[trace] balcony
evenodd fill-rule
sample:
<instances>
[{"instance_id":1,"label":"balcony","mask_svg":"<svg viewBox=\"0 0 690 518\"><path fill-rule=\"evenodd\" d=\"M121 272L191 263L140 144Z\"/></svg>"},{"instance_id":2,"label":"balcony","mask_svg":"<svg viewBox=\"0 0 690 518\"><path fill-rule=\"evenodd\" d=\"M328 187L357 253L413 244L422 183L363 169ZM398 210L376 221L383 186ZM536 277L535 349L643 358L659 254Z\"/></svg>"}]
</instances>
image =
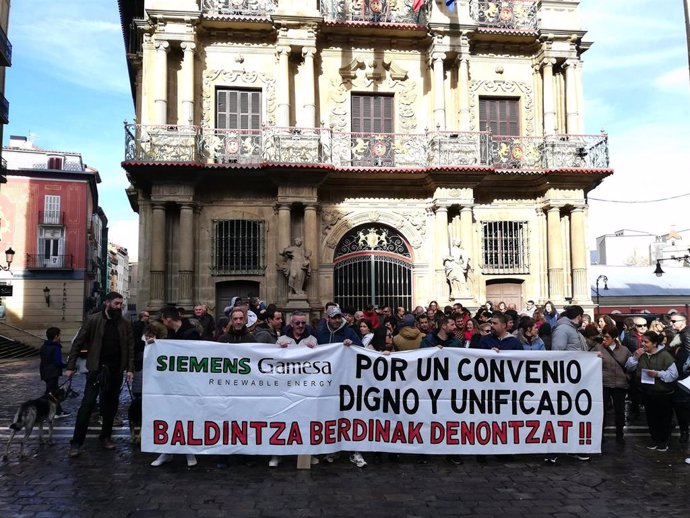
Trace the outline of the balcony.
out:
<instances>
[{"instance_id":1,"label":"balcony","mask_svg":"<svg viewBox=\"0 0 690 518\"><path fill-rule=\"evenodd\" d=\"M1 92L0 94L0 123L5 124L9 124L9 102Z\"/></svg>"},{"instance_id":2,"label":"balcony","mask_svg":"<svg viewBox=\"0 0 690 518\"><path fill-rule=\"evenodd\" d=\"M12 58L12 45L9 40L4 30L0 26L0 66L4 66L6 67L11 66Z\"/></svg>"},{"instance_id":3,"label":"balcony","mask_svg":"<svg viewBox=\"0 0 690 518\"><path fill-rule=\"evenodd\" d=\"M47 257L42 254L37 255L27 254L26 259L26 268L30 270L73 270L73 255L60 255Z\"/></svg>"},{"instance_id":4,"label":"balcony","mask_svg":"<svg viewBox=\"0 0 690 518\"><path fill-rule=\"evenodd\" d=\"M44 225L56 225L60 226L64 225L64 212L56 211L39 211L39 224Z\"/></svg>"},{"instance_id":5,"label":"balcony","mask_svg":"<svg viewBox=\"0 0 690 518\"><path fill-rule=\"evenodd\" d=\"M470 4L470 16L475 23L481 28L485 28L516 31L527 31L532 32L538 30L538 2L535 0L472 0Z\"/></svg>"},{"instance_id":6,"label":"balcony","mask_svg":"<svg viewBox=\"0 0 690 518\"><path fill-rule=\"evenodd\" d=\"M267 18L276 11L277 5L277 1L271 0L203 0L202 5L202 15L207 18Z\"/></svg>"},{"instance_id":7,"label":"balcony","mask_svg":"<svg viewBox=\"0 0 690 518\"><path fill-rule=\"evenodd\" d=\"M607 134L593 135L559 135L534 137L498 136L485 132L464 132L442 131L421 133L379 134L338 132L327 128L265 128L261 130L229 130L207 129L194 126L146 126L126 124L125 161L152 163L186 163L198 165L238 165L305 164L366 168L395 167L399 168L488 167L500 170L605 169L609 167L608 138Z\"/></svg>"},{"instance_id":8,"label":"balcony","mask_svg":"<svg viewBox=\"0 0 690 518\"><path fill-rule=\"evenodd\" d=\"M418 12L414 12L411 0L321 0L321 12L326 21L351 22L374 24L386 23L392 24L426 25L426 6L422 7Z\"/></svg>"}]
</instances>

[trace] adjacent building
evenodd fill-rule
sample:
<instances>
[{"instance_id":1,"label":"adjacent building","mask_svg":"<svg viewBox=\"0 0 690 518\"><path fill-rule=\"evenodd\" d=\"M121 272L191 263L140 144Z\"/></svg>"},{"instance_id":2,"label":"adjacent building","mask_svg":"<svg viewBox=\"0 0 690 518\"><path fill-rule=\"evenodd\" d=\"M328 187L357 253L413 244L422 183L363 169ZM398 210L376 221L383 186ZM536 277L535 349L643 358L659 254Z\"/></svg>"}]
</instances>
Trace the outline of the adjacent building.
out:
<instances>
[{"instance_id":1,"label":"adjacent building","mask_svg":"<svg viewBox=\"0 0 690 518\"><path fill-rule=\"evenodd\" d=\"M511 302L522 308L526 299L591 305L586 238L588 193L610 174L607 134L584 135L582 65L589 45L579 19L579 2L571 0L458 1L449 9L444 2L430 1L414 12L411 0L320 1L120 0L120 10L137 123L127 124L124 167L131 182L130 203L140 218L138 308L156 309L167 302L190 309L196 301L221 309L233 295L258 295L283 307L318 312L329 299L354 308L370 304L413 305L456 300L473 307L486 300Z\"/></svg>"},{"instance_id":2,"label":"adjacent building","mask_svg":"<svg viewBox=\"0 0 690 518\"><path fill-rule=\"evenodd\" d=\"M4 282L12 285L13 296L3 298L6 324L43 335L47 326L56 325L68 333L81 325L85 313L99 305L103 293L104 253L102 249L107 241L107 219L98 205L99 172L83 163L80 153L40 149L25 137L12 136L8 147L3 147L3 155L7 162L7 182L0 192L0 238L4 247L9 245L16 253L10 272L2 272Z\"/></svg>"},{"instance_id":3,"label":"adjacent building","mask_svg":"<svg viewBox=\"0 0 690 518\"><path fill-rule=\"evenodd\" d=\"M8 32L11 0L0 0L0 142L3 142L4 134L4 126L9 123L9 103L5 96L5 85L6 69L12 65L12 45L8 37ZM6 169L6 162L0 150L0 183L4 183L5 179L4 172Z\"/></svg>"},{"instance_id":4,"label":"adjacent building","mask_svg":"<svg viewBox=\"0 0 690 518\"><path fill-rule=\"evenodd\" d=\"M128 251L125 247L112 243L108 243L108 282L107 291L113 291L123 295L124 303L123 307L127 309L130 299L130 267Z\"/></svg>"}]
</instances>

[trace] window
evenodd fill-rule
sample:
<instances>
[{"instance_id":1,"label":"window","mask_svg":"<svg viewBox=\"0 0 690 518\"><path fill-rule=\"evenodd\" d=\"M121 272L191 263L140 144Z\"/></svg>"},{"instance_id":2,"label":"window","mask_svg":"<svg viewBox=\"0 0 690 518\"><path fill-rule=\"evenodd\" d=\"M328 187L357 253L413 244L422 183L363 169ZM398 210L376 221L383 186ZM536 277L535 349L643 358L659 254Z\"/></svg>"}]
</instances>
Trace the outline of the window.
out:
<instances>
[{"instance_id":1,"label":"window","mask_svg":"<svg viewBox=\"0 0 690 518\"><path fill-rule=\"evenodd\" d=\"M369 166L394 166L394 155L393 151L394 137L384 135L393 133L393 95L363 95L353 94L351 99L352 157L352 165Z\"/></svg>"},{"instance_id":2,"label":"window","mask_svg":"<svg viewBox=\"0 0 690 518\"><path fill-rule=\"evenodd\" d=\"M213 270L215 274L230 274L263 275L265 268L265 222L258 220L220 220L214 222Z\"/></svg>"},{"instance_id":3,"label":"window","mask_svg":"<svg viewBox=\"0 0 690 518\"><path fill-rule=\"evenodd\" d=\"M480 131L489 131L495 136L520 136L519 115L519 99L501 98L479 98Z\"/></svg>"},{"instance_id":4,"label":"window","mask_svg":"<svg viewBox=\"0 0 690 518\"><path fill-rule=\"evenodd\" d=\"M42 220L42 224L61 224L61 214L60 209L61 203L61 199L59 195L45 195L44 202L44 211Z\"/></svg>"},{"instance_id":5,"label":"window","mask_svg":"<svg viewBox=\"0 0 690 518\"><path fill-rule=\"evenodd\" d=\"M491 222L482 222L482 254L483 262L482 269L484 274L510 274L529 273L527 230L527 222L521 221L493 221Z\"/></svg>"},{"instance_id":6,"label":"window","mask_svg":"<svg viewBox=\"0 0 690 518\"><path fill-rule=\"evenodd\" d=\"M39 231L39 242L38 246L39 254L36 266L50 268L61 268L65 267L64 245L64 231L62 228L48 227L41 227Z\"/></svg>"},{"instance_id":7,"label":"window","mask_svg":"<svg viewBox=\"0 0 690 518\"><path fill-rule=\"evenodd\" d=\"M262 157L261 123L261 91L247 90L219 89L217 93L216 106L216 136L218 140L218 145L215 160L220 163L255 163Z\"/></svg>"},{"instance_id":8,"label":"window","mask_svg":"<svg viewBox=\"0 0 690 518\"><path fill-rule=\"evenodd\" d=\"M47 169L54 170L62 170L63 168L63 157L48 157L47 168Z\"/></svg>"}]
</instances>

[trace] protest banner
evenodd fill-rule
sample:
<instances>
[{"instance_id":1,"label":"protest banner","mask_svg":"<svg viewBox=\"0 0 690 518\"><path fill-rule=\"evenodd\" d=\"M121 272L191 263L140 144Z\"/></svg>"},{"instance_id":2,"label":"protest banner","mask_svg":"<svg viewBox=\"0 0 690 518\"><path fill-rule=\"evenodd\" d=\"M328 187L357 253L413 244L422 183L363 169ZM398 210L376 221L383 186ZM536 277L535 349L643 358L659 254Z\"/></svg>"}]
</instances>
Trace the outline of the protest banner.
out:
<instances>
[{"instance_id":1,"label":"protest banner","mask_svg":"<svg viewBox=\"0 0 690 518\"><path fill-rule=\"evenodd\" d=\"M152 452L214 454L260 454L265 455L324 454L342 450L437 454L588 453L600 452L603 412L601 359L593 353L518 351L497 352L471 349L431 348L385 355L359 347L334 344L283 349L273 344L222 344L207 342L160 340L146 348L144 364L142 450Z\"/></svg>"}]
</instances>

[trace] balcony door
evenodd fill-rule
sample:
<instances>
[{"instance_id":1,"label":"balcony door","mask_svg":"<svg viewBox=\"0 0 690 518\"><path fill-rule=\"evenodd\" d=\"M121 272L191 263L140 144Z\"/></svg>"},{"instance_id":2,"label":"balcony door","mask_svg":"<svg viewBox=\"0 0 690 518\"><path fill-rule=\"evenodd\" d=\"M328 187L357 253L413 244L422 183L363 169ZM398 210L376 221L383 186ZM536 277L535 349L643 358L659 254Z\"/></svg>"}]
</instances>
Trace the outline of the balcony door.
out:
<instances>
[{"instance_id":1,"label":"balcony door","mask_svg":"<svg viewBox=\"0 0 690 518\"><path fill-rule=\"evenodd\" d=\"M217 163L255 163L262 155L262 141L261 137L262 121L261 113L262 105L261 90L219 89L216 93L216 131L217 145L215 149Z\"/></svg>"},{"instance_id":2,"label":"balcony door","mask_svg":"<svg viewBox=\"0 0 690 518\"><path fill-rule=\"evenodd\" d=\"M393 105L393 95L386 95L353 94L351 100L351 126L352 130L351 143L352 166L382 166L389 167L395 165L393 146L394 142Z\"/></svg>"},{"instance_id":3,"label":"balcony door","mask_svg":"<svg viewBox=\"0 0 690 518\"><path fill-rule=\"evenodd\" d=\"M64 228L40 227L39 236L39 244L38 248L40 253L39 260L43 267L48 268L59 268L63 267L64 257Z\"/></svg>"}]
</instances>

